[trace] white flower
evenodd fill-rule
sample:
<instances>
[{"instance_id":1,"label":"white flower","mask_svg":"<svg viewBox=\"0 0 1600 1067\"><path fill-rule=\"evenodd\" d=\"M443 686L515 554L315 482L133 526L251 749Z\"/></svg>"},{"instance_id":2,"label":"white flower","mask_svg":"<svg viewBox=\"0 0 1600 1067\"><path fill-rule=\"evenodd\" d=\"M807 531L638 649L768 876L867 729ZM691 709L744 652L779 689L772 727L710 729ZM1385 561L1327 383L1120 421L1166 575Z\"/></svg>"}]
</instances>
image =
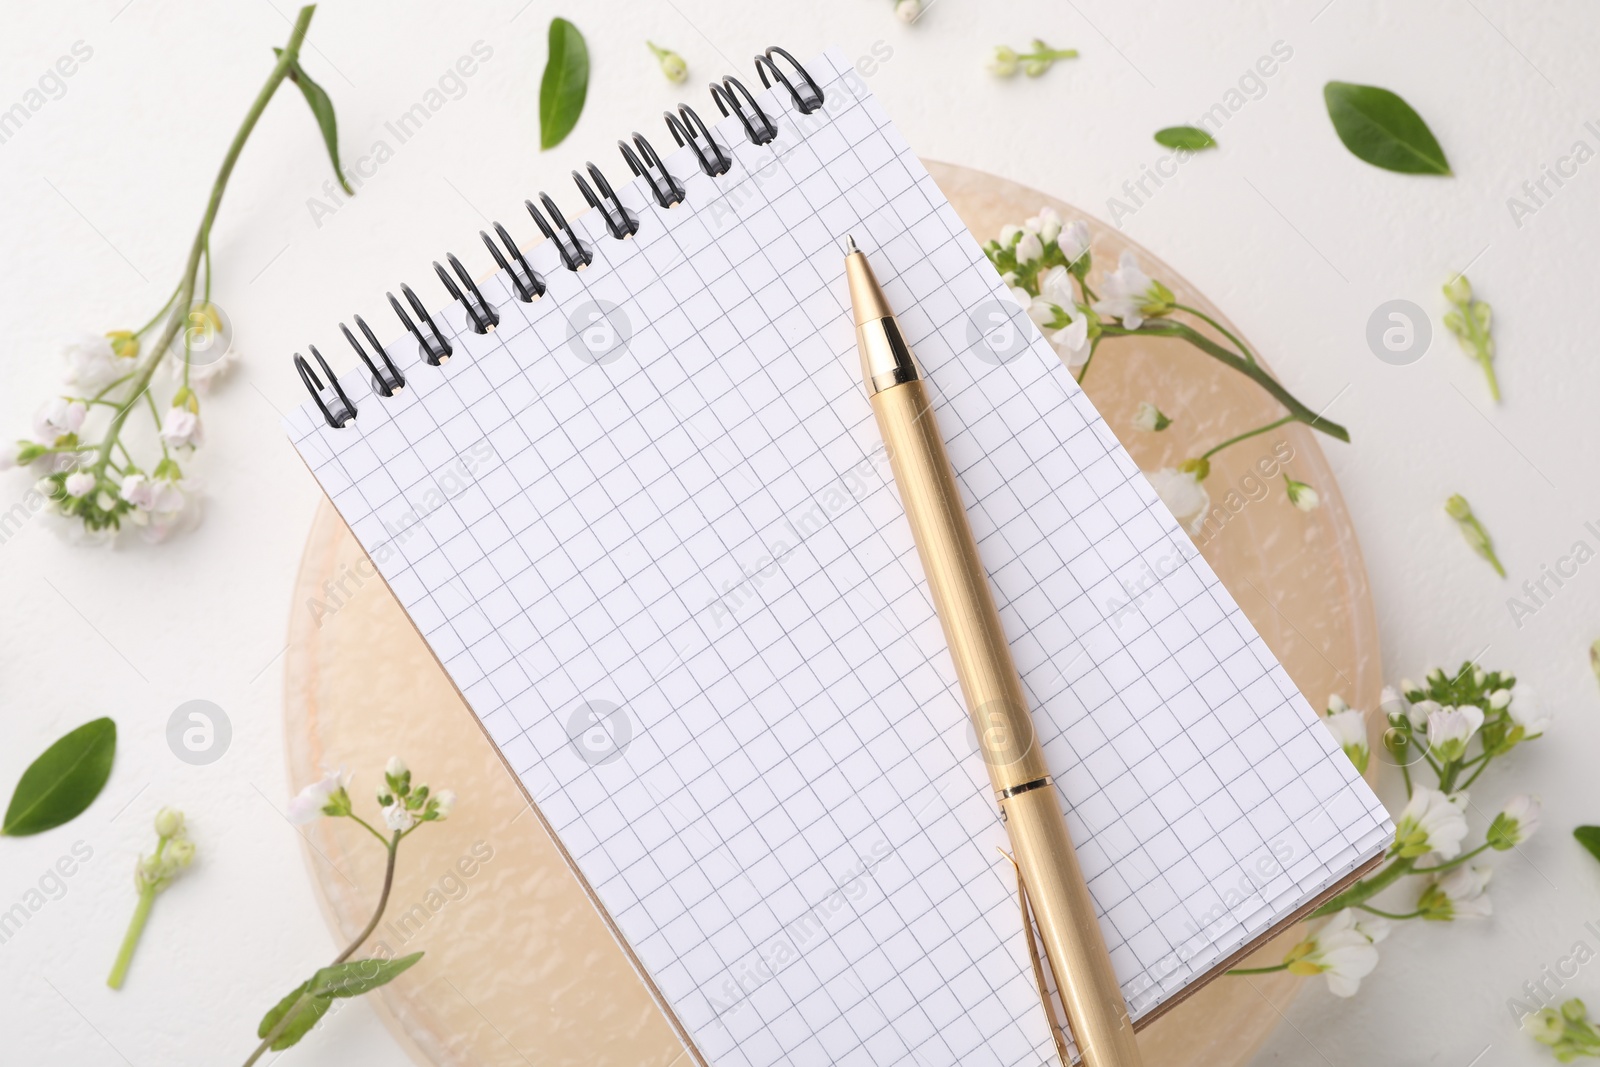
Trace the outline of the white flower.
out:
<instances>
[{"instance_id":1,"label":"white flower","mask_svg":"<svg viewBox=\"0 0 1600 1067\"><path fill-rule=\"evenodd\" d=\"M1030 318L1038 325L1069 367L1076 371L1088 358L1089 321L1087 311L1077 304L1072 276L1064 266L1056 265L1039 276L1040 296L1032 297L1022 288L1012 288L1012 295L1027 311Z\"/></svg>"},{"instance_id":2,"label":"white flower","mask_svg":"<svg viewBox=\"0 0 1600 1067\"><path fill-rule=\"evenodd\" d=\"M434 798L434 819L439 820L447 819L453 811L457 798L453 790L445 789L436 794Z\"/></svg>"},{"instance_id":3,"label":"white flower","mask_svg":"<svg viewBox=\"0 0 1600 1067\"><path fill-rule=\"evenodd\" d=\"M1457 867L1441 876L1422 893L1416 908L1423 913L1423 918L1436 921L1452 921L1458 919L1483 919L1492 915L1492 903L1485 890L1492 876L1492 868L1481 866Z\"/></svg>"},{"instance_id":4,"label":"white flower","mask_svg":"<svg viewBox=\"0 0 1600 1067\"><path fill-rule=\"evenodd\" d=\"M1542 804L1539 798L1527 795L1519 795L1512 798L1496 816L1485 838L1494 849L1503 851L1525 842L1536 833L1541 821Z\"/></svg>"},{"instance_id":5,"label":"white flower","mask_svg":"<svg viewBox=\"0 0 1600 1067\"><path fill-rule=\"evenodd\" d=\"M1011 248L1016 241L1024 234L1023 227L1012 224L1002 226L998 236L998 243L1004 248Z\"/></svg>"},{"instance_id":6,"label":"white flower","mask_svg":"<svg viewBox=\"0 0 1600 1067\"><path fill-rule=\"evenodd\" d=\"M1522 1019L1522 1029L1536 1041L1547 1046L1556 1046L1565 1035L1565 1025L1562 1015L1553 1008L1546 1008L1524 1015Z\"/></svg>"},{"instance_id":7,"label":"white flower","mask_svg":"<svg viewBox=\"0 0 1600 1067\"><path fill-rule=\"evenodd\" d=\"M1075 264L1089 251L1090 237L1087 223L1082 220L1076 220L1063 228L1058 240L1058 247L1069 264Z\"/></svg>"},{"instance_id":8,"label":"white flower","mask_svg":"<svg viewBox=\"0 0 1600 1067\"><path fill-rule=\"evenodd\" d=\"M1352 997L1359 989L1360 980L1370 974L1377 964L1379 955L1374 946L1389 934L1389 923L1377 917L1357 919L1355 910L1345 908L1334 915L1311 936L1291 950L1287 961L1290 973L1307 976L1325 974L1330 992L1341 997Z\"/></svg>"},{"instance_id":9,"label":"white flower","mask_svg":"<svg viewBox=\"0 0 1600 1067\"><path fill-rule=\"evenodd\" d=\"M1538 714L1537 695L1531 686L1520 682L1515 688L1507 706L1508 714L1515 725L1523 728L1523 740L1531 739L1542 735L1551 722L1551 716Z\"/></svg>"},{"instance_id":10,"label":"white flower","mask_svg":"<svg viewBox=\"0 0 1600 1067\"><path fill-rule=\"evenodd\" d=\"M1207 518L1210 506L1209 495L1194 471L1181 471L1171 468L1164 468L1145 473L1162 502L1191 534L1197 533Z\"/></svg>"},{"instance_id":11,"label":"white flower","mask_svg":"<svg viewBox=\"0 0 1600 1067\"><path fill-rule=\"evenodd\" d=\"M1171 425L1171 419L1163 414L1157 406L1147 401L1139 403L1133 422L1134 427L1139 430L1147 432L1158 432L1164 430Z\"/></svg>"},{"instance_id":12,"label":"white flower","mask_svg":"<svg viewBox=\"0 0 1600 1067\"><path fill-rule=\"evenodd\" d=\"M998 46L993 49L988 68L994 74L1001 77L1011 77L1018 71L1019 55L1013 48L1005 46ZM1002 244L1006 243L1002 236Z\"/></svg>"},{"instance_id":13,"label":"white flower","mask_svg":"<svg viewBox=\"0 0 1600 1067\"><path fill-rule=\"evenodd\" d=\"M1441 764L1461 759L1473 737L1484 721L1484 712L1475 705L1464 705L1459 708L1443 707L1430 712L1428 719L1428 742L1434 756Z\"/></svg>"},{"instance_id":14,"label":"white flower","mask_svg":"<svg viewBox=\"0 0 1600 1067\"><path fill-rule=\"evenodd\" d=\"M188 386L200 394L207 394L213 385L224 376L239 360L238 350L228 342L222 341L229 345L220 352L192 350L189 355ZM163 372L175 382L183 382L184 360L181 344L175 348L172 358L162 361Z\"/></svg>"},{"instance_id":15,"label":"white flower","mask_svg":"<svg viewBox=\"0 0 1600 1067\"><path fill-rule=\"evenodd\" d=\"M1292 505L1302 511L1308 513L1317 508L1320 502L1320 496L1314 488L1306 483L1295 480L1285 475L1286 492L1289 500Z\"/></svg>"},{"instance_id":16,"label":"white flower","mask_svg":"<svg viewBox=\"0 0 1600 1067\"><path fill-rule=\"evenodd\" d=\"M1038 235L1034 233L1025 232L1016 245L1015 253L1018 264L1024 266L1035 262L1042 258L1044 252L1043 245Z\"/></svg>"},{"instance_id":17,"label":"white flower","mask_svg":"<svg viewBox=\"0 0 1600 1067\"><path fill-rule=\"evenodd\" d=\"M176 406L168 409L162 423L160 435L169 446L181 448L185 447L194 448L203 443L203 434L199 415L186 407Z\"/></svg>"},{"instance_id":18,"label":"white flower","mask_svg":"<svg viewBox=\"0 0 1600 1067\"><path fill-rule=\"evenodd\" d=\"M138 472L124 477L120 489L120 494L124 500L147 513L169 513L181 510L184 504L184 495L178 483L165 479L150 480Z\"/></svg>"},{"instance_id":19,"label":"white flower","mask_svg":"<svg viewBox=\"0 0 1600 1067\"><path fill-rule=\"evenodd\" d=\"M345 788L345 778L342 770L328 772L322 779L305 786L289 804L288 817L293 823L304 824L315 821Z\"/></svg>"},{"instance_id":20,"label":"white flower","mask_svg":"<svg viewBox=\"0 0 1600 1067\"><path fill-rule=\"evenodd\" d=\"M63 356L67 366L67 381L88 391L96 391L128 372L135 365L132 359L118 357L110 338L104 334L84 333L68 341L63 348Z\"/></svg>"},{"instance_id":21,"label":"white flower","mask_svg":"<svg viewBox=\"0 0 1600 1067\"><path fill-rule=\"evenodd\" d=\"M1442 860L1453 859L1460 851L1460 844L1468 829L1464 813L1468 798L1464 791L1448 796L1441 791L1423 786L1418 786L1397 821L1394 848L1398 856L1414 858L1436 852Z\"/></svg>"},{"instance_id":22,"label":"white flower","mask_svg":"<svg viewBox=\"0 0 1600 1067\"><path fill-rule=\"evenodd\" d=\"M1364 773L1367 768L1370 752L1363 712L1348 709L1328 714L1321 719L1359 773Z\"/></svg>"},{"instance_id":23,"label":"white flower","mask_svg":"<svg viewBox=\"0 0 1600 1067\"><path fill-rule=\"evenodd\" d=\"M1442 710L1441 705L1430 699L1424 699L1409 706L1408 715L1414 731L1422 732L1427 729L1429 718L1433 713Z\"/></svg>"},{"instance_id":24,"label":"white flower","mask_svg":"<svg viewBox=\"0 0 1600 1067\"><path fill-rule=\"evenodd\" d=\"M1102 282L1103 298L1093 306L1103 317L1120 319L1128 329L1138 329L1145 317L1159 317L1172 309L1173 295L1163 284L1152 279L1143 272L1132 252L1123 251L1119 264L1119 269L1106 275Z\"/></svg>"},{"instance_id":25,"label":"white flower","mask_svg":"<svg viewBox=\"0 0 1600 1067\"><path fill-rule=\"evenodd\" d=\"M1403 722L1409 721L1408 717L1410 708L1402 693L1393 686L1385 685L1380 695L1379 708L1384 715L1386 720L1391 727L1399 728Z\"/></svg>"},{"instance_id":26,"label":"white flower","mask_svg":"<svg viewBox=\"0 0 1600 1067\"><path fill-rule=\"evenodd\" d=\"M77 471L65 477L64 484L66 492L72 497L83 497L93 491L97 483L95 475L87 471Z\"/></svg>"},{"instance_id":27,"label":"white flower","mask_svg":"<svg viewBox=\"0 0 1600 1067\"><path fill-rule=\"evenodd\" d=\"M1043 207L1038 215L1025 221L1024 230L1038 235L1041 241L1047 244L1055 240L1061 233L1063 224L1059 214L1049 207Z\"/></svg>"},{"instance_id":28,"label":"white flower","mask_svg":"<svg viewBox=\"0 0 1600 1067\"><path fill-rule=\"evenodd\" d=\"M414 825L416 820L412 813L405 808L404 804L398 802L383 807L383 814L385 825L392 831L403 832L410 829Z\"/></svg>"},{"instance_id":29,"label":"white flower","mask_svg":"<svg viewBox=\"0 0 1600 1067\"><path fill-rule=\"evenodd\" d=\"M898 0L895 6L895 15L905 23L914 23L923 10L921 0ZM681 77L673 80L682 81Z\"/></svg>"},{"instance_id":30,"label":"white flower","mask_svg":"<svg viewBox=\"0 0 1600 1067\"><path fill-rule=\"evenodd\" d=\"M62 397L56 397L42 406L36 413L33 426L35 443L47 446L54 446L59 438L71 434L76 434L83 424L89 410L83 402Z\"/></svg>"},{"instance_id":31,"label":"white flower","mask_svg":"<svg viewBox=\"0 0 1600 1067\"><path fill-rule=\"evenodd\" d=\"M1326 706L1326 714L1330 715L1349 710L1349 705L1339 693L1332 693L1328 698Z\"/></svg>"}]
</instances>

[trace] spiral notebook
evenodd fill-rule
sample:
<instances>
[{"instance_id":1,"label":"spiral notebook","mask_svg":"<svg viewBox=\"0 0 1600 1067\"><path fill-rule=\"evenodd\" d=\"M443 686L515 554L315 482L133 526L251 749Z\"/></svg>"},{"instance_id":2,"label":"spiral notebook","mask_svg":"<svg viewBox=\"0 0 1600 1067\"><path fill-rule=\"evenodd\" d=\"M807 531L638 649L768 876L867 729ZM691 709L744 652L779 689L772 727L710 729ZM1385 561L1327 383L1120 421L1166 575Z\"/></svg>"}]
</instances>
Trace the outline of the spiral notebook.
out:
<instances>
[{"instance_id":1,"label":"spiral notebook","mask_svg":"<svg viewBox=\"0 0 1600 1067\"><path fill-rule=\"evenodd\" d=\"M295 445L513 771L695 1060L715 1064L1038 1064L1054 1054L1027 955L1002 827L859 375L839 238L848 231L869 254L924 369L1122 987L1140 1024L1369 866L1393 833L1384 810L1006 288L851 64L835 50L801 64L776 48L757 60L762 92L727 78L714 92L725 117L709 126L688 106L668 118L678 148L663 157L641 135L622 145L633 178L613 186L596 166L577 179L592 209L567 220L548 196L531 212L547 239L521 250L504 226L482 237L499 270L488 278L451 258L434 309L407 287L391 299L399 339L382 346L364 320L345 332L357 368L334 378L321 354L297 361L313 399L284 420ZM998 307L1026 341L1015 358L997 359L978 326Z\"/></svg>"}]
</instances>

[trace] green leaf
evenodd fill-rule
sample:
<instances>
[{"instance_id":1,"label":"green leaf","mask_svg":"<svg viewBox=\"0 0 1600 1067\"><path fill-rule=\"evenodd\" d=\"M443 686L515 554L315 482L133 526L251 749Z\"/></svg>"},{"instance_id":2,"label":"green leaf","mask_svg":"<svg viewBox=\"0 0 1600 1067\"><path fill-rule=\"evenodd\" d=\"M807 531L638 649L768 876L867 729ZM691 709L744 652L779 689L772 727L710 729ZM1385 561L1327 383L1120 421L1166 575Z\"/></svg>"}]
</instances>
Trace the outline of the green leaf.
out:
<instances>
[{"instance_id":1,"label":"green leaf","mask_svg":"<svg viewBox=\"0 0 1600 1067\"><path fill-rule=\"evenodd\" d=\"M1174 126L1157 131L1153 137L1157 143L1169 148L1199 151L1217 146L1217 142L1206 130L1191 126Z\"/></svg>"},{"instance_id":2,"label":"green leaf","mask_svg":"<svg viewBox=\"0 0 1600 1067\"><path fill-rule=\"evenodd\" d=\"M320 969L308 983L313 996L335 998L354 997L387 984L422 958L423 952L417 952L406 956L388 960L372 958L345 962Z\"/></svg>"},{"instance_id":3,"label":"green leaf","mask_svg":"<svg viewBox=\"0 0 1600 1067\"><path fill-rule=\"evenodd\" d=\"M301 90L319 126L340 186L349 195L354 195L354 191L348 183L339 161L337 126L334 108L326 92L295 61L290 67L288 76ZM280 56L283 50L274 48L274 52Z\"/></svg>"},{"instance_id":4,"label":"green leaf","mask_svg":"<svg viewBox=\"0 0 1600 1067\"><path fill-rule=\"evenodd\" d=\"M1585 825L1574 828L1573 834L1580 844L1598 860L1600 860L1600 826Z\"/></svg>"},{"instance_id":5,"label":"green leaf","mask_svg":"<svg viewBox=\"0 0 1600 1067\"><path fill-rule=\"evenodd\" d=\"M100 718L78 727L55 742L25 770L14 791L0 830L4 835L21 836L38 833L66 823L84 811L100 793L110 775L116 747L116 726L110 718Z\"/></svg>"},{"instance_id":6,"label":"green leaf","mask_svg":"<svg viewBox=\"0 0 1600 1067\"><path fill-rule=\"evenodd\" d=\"M551 20L548 33L548 61L542 77L540 93L540 128L541 150L547 150L560 143L573 129L584 106L589 74L589 57L584 37L571 22L558 17Z\"/></svg>"},{"instance_id":7,"label":"green leaf","mask_svg":"<svg viewBox=\"0 0 1600 1067\"><path fill-rule=\"evenodd\" d=\"M1446 175L1453 174L1442 149L1421 117L1399 96L1382 88L1331 81L1325 85L1324 94L1329 116L1341 141L1357 157L1375 166L1400 173Z\"/></svg>"},{"instance_id":8,"label":"green leaf","mask_svg":"<svg viewBox=\"0 0 1600 1067\"><path fill-rule=\"evenodd\" d=\"M291 1020L269 1046L271 1051L279 1051L289 1048L300 1041L331 1008L332 998L312 996L302 1001L301 997L311 984L309 980L297 987L265 1014L258 1027L257 1036L264 1039L293 1008L294 1014Z\"/></svg>"}]
</instances>

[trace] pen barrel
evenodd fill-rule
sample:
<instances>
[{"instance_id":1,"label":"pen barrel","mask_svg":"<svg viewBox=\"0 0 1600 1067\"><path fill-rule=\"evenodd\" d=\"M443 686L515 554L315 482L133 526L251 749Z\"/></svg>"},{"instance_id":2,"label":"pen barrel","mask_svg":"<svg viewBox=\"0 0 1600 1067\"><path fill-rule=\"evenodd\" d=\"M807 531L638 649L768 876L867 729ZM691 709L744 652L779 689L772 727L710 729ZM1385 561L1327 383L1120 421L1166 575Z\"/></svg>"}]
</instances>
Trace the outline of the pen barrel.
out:
<instances>
[{"instance_id":1,"label":"pen barrel","mask_svg":"<svg viewBox=\"0 0 1600 1067\"><path fill-rule=\"evenodd\" d=\"M1096 917L1094 904L1078 864L1055 788L1035 789L1009 797L1001 802L1008 832L1042 942L1084 1067L1139 1067L1141 1060L1134 1029Z\"/></svg>"},{"instance_id":2,"label":"pen barrel","mask_svg":"<svg viewBox=\"0 0 1600 1067\"><path fill-rule=\"evenodd\" d=\"M1138 1067L1140 1060L1132 1025L1095 914L1093 902L1083 878L1015 666L923 379L914 379L871 393L872 405L987 769L998 799L1044 947L1084 1067Z\"/></svg>"},{"instance_id":3,"label":"pen barrel","mask_svg":"<svg viewBox=\"0 0 1600 1067\"><path fill-rule=\"evenodd\" d=\"M872 404L977 739L996 792L1042 779L1049 773L996 608L923 380L906 381L871 395Z\"/></svg>"}]
</instances>

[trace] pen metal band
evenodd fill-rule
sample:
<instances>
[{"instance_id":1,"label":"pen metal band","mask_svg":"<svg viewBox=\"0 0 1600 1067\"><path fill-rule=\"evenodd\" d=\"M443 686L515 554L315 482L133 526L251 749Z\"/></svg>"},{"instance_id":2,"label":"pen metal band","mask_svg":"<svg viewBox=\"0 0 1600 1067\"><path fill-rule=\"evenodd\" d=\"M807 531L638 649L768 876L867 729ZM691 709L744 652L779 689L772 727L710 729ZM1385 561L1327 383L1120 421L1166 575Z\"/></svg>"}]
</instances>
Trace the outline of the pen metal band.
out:
<instances>
[{"instance_id":1,"label":"pen metal band","mask_svg":"<svg viewBox=\"0 0 1600 1067\"><path fill-rule=\"evenodd\" d=\"M1053 777L1047 774L1046 776L1027 782L996 791L997 800L1002 803L1015 796L1037 789L1053 786Z\"/></svg>"},{"instance_id":2,"label":"pen metal band","mask_svg":"<svg viewBox=\"0 0 1600 1067\"><path fill-rule=\"evenodd\" d=\"M920 379L921 374L895 318L883 318L866 322L857 328L858 344L863 371L863 377L870 395L903 383Z\"/></svg>"}]
</instances>

